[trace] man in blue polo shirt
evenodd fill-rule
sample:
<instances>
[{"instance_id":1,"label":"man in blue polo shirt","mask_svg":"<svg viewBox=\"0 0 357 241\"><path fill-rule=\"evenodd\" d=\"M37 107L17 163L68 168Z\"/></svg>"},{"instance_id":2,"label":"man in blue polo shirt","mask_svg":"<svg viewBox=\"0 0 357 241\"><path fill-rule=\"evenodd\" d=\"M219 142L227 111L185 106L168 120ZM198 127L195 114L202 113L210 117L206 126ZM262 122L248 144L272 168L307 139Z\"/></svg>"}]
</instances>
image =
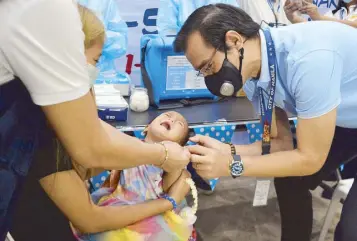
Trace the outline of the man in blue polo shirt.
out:
<instances>
[{"instance_id":1,"label":"man in blue polo shirt","mask_svg":"<svg viewBox=\"0 0 357 241\"><path fill-rule=\"evenodd\" d=\"M178 34L175 43L175 50L184 52L191 63L205 78L206 85L211 92L219 96L235 96L242 87L261 117L264 132L262 141L247 146L224 144L208 137L196 136L190 139L198 144L190 147L193 165L199 174L206 178L229 176L235 178L240 176L275 177L275 184L281 213L283 241L307 241L311 240L312 222L312 202L310 190L316 188L321 181L343 163L357 154L357 66L354 60L357 55L357 31L351 27L333 22L315 22L292 25L283 28L262 30L243 10L224 4L217 4L202 7L194 12L187 20ZM335 240L344 241L357 240L357 182L355 182L344 204L341 219L335 234ZM297 136L297 148L293 149L287 111L298 117Z\"/></svg>"}]
</instances>

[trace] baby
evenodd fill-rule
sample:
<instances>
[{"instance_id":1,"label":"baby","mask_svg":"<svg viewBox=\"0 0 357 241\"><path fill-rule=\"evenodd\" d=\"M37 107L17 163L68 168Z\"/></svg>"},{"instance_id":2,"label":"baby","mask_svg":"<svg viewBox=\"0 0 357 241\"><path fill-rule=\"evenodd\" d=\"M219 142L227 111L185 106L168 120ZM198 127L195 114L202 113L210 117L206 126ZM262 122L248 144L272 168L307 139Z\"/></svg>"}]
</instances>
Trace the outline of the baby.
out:
<instances>
[{"instance_id":1,"label":"baby","mask_svg":"<svg viewBox=\"0 0 357 241\"><path fill-rule=\"evenodd\" d=\"M167 192L180 176L183 170L178 170L171 173L166 173L161 169L155 166L149 165L144 165L121 171L118 184L116 188L102 188L92 194L93 202L100 206L109 206L132 205L142 203L146 201L158 199ZM193 236L193 227L185 222L181 217L176 214L187 204L184 202L179 204L177 209L173 212L169 211L157 216L147 218L133 225L120 229L97 234L83 235L75 232L77 239L83 241L95 240L100 241L110 241L115 240L126 241L152 241L156 240L169 241L192 241L196 239ZM144 130L145 136L145 142L157 143L165 141L173 141L185 146L189 137L189 130L188 125L184 117L176 112L166 112L154 119Z\"/></svg>"}]
</instances>

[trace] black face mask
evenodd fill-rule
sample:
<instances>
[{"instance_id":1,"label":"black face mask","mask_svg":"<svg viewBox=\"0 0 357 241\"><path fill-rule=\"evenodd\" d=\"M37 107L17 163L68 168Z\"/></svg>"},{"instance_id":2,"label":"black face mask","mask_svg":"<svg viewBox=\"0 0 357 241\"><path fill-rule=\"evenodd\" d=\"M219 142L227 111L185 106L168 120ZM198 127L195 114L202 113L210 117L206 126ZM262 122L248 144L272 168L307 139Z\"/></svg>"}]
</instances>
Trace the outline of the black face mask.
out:
<instances>
[{"instance_id":1,"label":"black face mask","mask_svg":"<svg viewBox=\"0 0 357 241\"><path fill-rule=\"evenodd\" d=\"M239 51L240 55L240 63L239 70L232 64L231 64L227 58L227 51L225 48L225 58L222 67L219 72L205 77L205 83L209 91L213 94L217 96L222 97L236 96L237 92L242 88L243 84L241 72L244 53L244 49L242 47Z\"/></svg>"}]
</instances>

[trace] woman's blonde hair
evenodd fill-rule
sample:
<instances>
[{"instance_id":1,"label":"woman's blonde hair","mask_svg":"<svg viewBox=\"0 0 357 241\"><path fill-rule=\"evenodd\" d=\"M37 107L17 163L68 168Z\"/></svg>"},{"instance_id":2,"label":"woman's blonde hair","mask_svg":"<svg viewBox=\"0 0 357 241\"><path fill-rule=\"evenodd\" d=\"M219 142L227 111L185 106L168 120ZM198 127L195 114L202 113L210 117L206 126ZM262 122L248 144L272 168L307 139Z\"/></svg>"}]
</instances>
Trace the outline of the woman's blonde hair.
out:
<instances>
[{"instance_id":1,"label":"woman's blonde hair","mask_svg":"<svg viewBox=\"0 0 357 241\"><path fill-rule=\"evenodd\" d=\"M98 43L104 44L105 38L105 30L104 26L102 22L96 15L94 12L83 6L78 4L78 8L82 24L82 29L85 35L85 39L84 43L86 49L90 48L93 44Z\"/></svg>"}]
</instances>

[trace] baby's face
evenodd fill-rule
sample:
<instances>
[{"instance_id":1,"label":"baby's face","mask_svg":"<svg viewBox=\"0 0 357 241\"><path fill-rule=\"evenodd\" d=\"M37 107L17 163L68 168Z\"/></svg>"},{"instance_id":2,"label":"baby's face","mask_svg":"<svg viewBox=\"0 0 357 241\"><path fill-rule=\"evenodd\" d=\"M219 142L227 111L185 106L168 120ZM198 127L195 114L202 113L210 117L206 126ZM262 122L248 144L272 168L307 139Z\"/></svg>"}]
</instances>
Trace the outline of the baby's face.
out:
<instances>
[{"instance_id":1,"label":"baby's face","mask_svg":"<svg viewBox=\"0 0 357 241\"><path fill-rule=\"evenodd\" d=\"M188 125L184 117L180 114L176 112L170 111L172 112L166 112L154 119L147 129L147 137L153 141L157 142L164 141L171 141L181 143L183 139L187 136L188 132Z\"/></svg>"}]
</instances>

